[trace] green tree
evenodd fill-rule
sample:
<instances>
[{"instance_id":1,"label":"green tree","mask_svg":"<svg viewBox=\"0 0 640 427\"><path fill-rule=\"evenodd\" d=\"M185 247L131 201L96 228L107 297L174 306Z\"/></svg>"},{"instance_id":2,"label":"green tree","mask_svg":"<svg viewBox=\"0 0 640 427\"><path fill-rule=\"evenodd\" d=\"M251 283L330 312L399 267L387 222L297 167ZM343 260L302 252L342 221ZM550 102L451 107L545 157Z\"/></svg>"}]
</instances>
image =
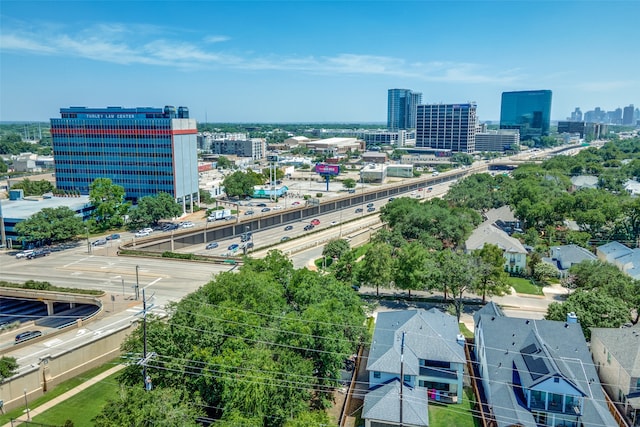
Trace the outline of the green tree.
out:
<instances>
[{"instance_id":1,"label":"green tree","mask_svg":"<svg viewBox=\"0 0 640 427\"><path fill-rule=\"evenodd\" d=\"M144 196L138 200L138 205L130 211L130 220L133 229L156 224L162 219L170 219L182 215L182 206L168 193L161 192L153 196Z\"/></svg>"},{"instance_id":2,"label":"green tree","mask_svg":"<svg viewBox=\"0 0 640 427\"><path fill-rule=\"evenodd\" d=\"M25 196L31 196L35 195L39 196L46 193L53 191L54 187L50 182L46 180L32 181L25 177L22 181L12 185L10 189L22 189Z\"/></svg>"},{"instance_id":3,"label":"green tree","mask_svg":"<svg viewBox=\"0 0 640 427\"><path fill-rule=\"evenodd\" d=\"M0 359L0 382L4 380L13 376L18 367L18 363L14 357L2 356Z\"/></svg>"},{"instance_id":4,"label":"green tree","mask_svg":"<svg viewBox=\"0 0 640 427\"><path fill-rule=\"evenodd\" d=\"M472 155L466 153L458 152L459 153L454 153L451 157L451 162L458 163L462 165L469 166L473 164L473 160L474 160Z\"/></svg>"},{"instance_id":5,"label":"green tree","mask_svg":"<svg viewBox=\"0 0 640 427\"><path fill-rule=\"evenodd\" d=\"M254 186L262 184L264 179L261 175L249 170L248 172L237 171L225 177L222 184L228 197L248 196L252 196L254 192Z\"/></svg>"},{"instance_id":6,"label":"green tree","mask_svg":"<svg viewBox=\"0 0 640 427\"><path fill-rule=\"evenodd\" d=\"M234 163L224 156L219 156L216 162L216 165L217 169L234 169L235 166Z\"/></svg>"},{"instance_id":7,"label":"green tree","mask_svg":"<svg viewBox=\"0 0 640 427\"><path fill-rule=\"evenodd\" d=\"M552 302L548 307L545 318L549 320L565 321L568 313L572 312L576 314L586 338L590 339L590 332L589 328L594 327L617 328L630 320L630 314L628 306L621 299L613 297L602 291L596 290L591 291L577 290L570 294L564 302Z\"/></svg>"},{"instance_id":8,"label":"green tree","mask_svg":"<svg viewBox=\"0 0 640 427\"><path fill-rule=\"evenodd\" d=\"M474 291L478 275L478 267L472 255L452 250L443 250L437 258L439 275L435 276L437 281L435 287L443 292L445 302L447 299L447 293L450 292L453 298L453 302L456 316L459 322L462 313L463 305L463 296L465 292Z\"/></svg>"},{"instance_id":9,"label":"green tree","mask_svg":"<svg viewBox=\"0 0 640 427\"><path fill-rule=\"evenodd\" d=\"M112 183L111 179L107 178L96 178L90 185L89 198L95 208L93 215L99 228L102 230L122 226L124 222L124 217L127 213L129 208L129 204L125 202L125 192L122 186Z\"/></svg>"},{"instance_id":10,"label":"green tree","mask_svg":"<svg viewBox=\"0 0 640 427\"><path fill-rule=\"evenodd\" d=\"M476 259L478 270L477 280L474 291L482 295L482 303L485 304L487 296L502 296L510 293L511 288L508 282L508 276L504 269L504 261L503 252L498 246L490 244L486 244L480 249L473 251L473 255Z\"/></svg>"},{"instance_id":11,"label":"green tree","mask_svg":"<svg viewBox=\"0 0 640 427\"><path fill-rule=\"evenodd\" d=\"M411 296L411 290L422 290L426 288L429 276L436 267L427 250L420 242L410 242L400 248L397 257L394 278L394 282L397 288L407 290L410 298Z\"/></svg>"},{"instance_id":12,"label":"green tree","mask_svg":"<svg viewBox=\"0 0 640 427\"><path fill-rule=\"evenodd\" d=\"M533 275L535 280L540 281L546 280L552 278L557 278L559 273L557 268L549 263L545 262L540 262L537 266Z\"/></svg>"},{"instance_id":13,"label":"green tree","mask_svg":"<svg viewBox=\"0 0 640 427\"><path fill-rule=\"evenodd\" d=\"M209 205L207 204L212 204L217 200L213 197L212 197L210 192L204 189L200 188L199 190L200 202L202 204Z\"/></svg>"},{"instance_id":14,"label":"green tree","mask_svg":"<svg viewBox=\"0 0 640 427\"><path fill-rule=\"evenodd\" d=\"M362 261L362 266L359 270L359 281L364 284L376 287L376 295L379 296L379 287L387 288L391 286L393 267L394 262L391 255L391 247L387 244L376 244L369 247L366 252Z\"/></svg>"},{"instance_id":15,"label":"green tree","mask_svg":"<svg viewBox=\"0 0 640 427\"><path fill-rule=\"evenodd\" d=\"M161 426L171 427L176 426L191 426L196 427L200 425L196 420L201 416L205 415L200 406L197 398L186 398L183 390L171 388L155 388L150 391L145 391L141 385L137 387L128 387L122 386L118 394L109 400L101 412L92 420L94 426L99 427L144 426L144 427Z\"/></svg>"},{"instance_id":16,"label":"green tree","mask_svg":"<svg viewBox=\"0 0 640 427\"><path fill-rule=\"evenodd\" d=\"M332 239L324 246L322 254L323 257L328 257L333 259L337 259L350 250L350 246L348 242L344 239Z\"/></svg>"},{"instance_id":17,"label":"green tree","mask_svg":"<svg viewBox=\"0 0 640 427\"><path fill-rule=\"evenodd\" d=\"M27 242L59 242L72 239L83 232L83 227L82 220L76 216L76 213L67 207L60 207L56 208L45 208L23 221L16 224L15 230L18 235L18 239Z\"/></svg>"},{"instance_id":18,"label":"green tree","mask_svg":"<svg viewBox=\"0 0 640 427\"><path fill-rule=\"evenodd\" d=\"M342 179L342 183L345 189L352 189L356 187L357 183L357 182L355 179L351 178L347 178L343 180Z\"/></svg>"}]
</instances>

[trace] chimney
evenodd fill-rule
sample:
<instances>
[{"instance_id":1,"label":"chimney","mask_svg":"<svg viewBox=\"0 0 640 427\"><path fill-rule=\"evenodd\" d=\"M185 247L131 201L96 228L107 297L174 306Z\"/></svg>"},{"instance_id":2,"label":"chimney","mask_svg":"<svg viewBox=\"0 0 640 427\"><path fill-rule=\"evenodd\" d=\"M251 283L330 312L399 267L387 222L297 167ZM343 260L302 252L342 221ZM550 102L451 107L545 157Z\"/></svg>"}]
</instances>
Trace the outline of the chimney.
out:
<instances>
[{"instance_id":1,"label":"chimney","mask_svg":"<svg viewBox=\"0 0 640 427\"><path fill-rule=\"evenodd\" d=\"M578 319L577 315L573 312L571 312L567 314L566 322L569 324L574 324L578 323Z\"/></svg>"}]
</instances>

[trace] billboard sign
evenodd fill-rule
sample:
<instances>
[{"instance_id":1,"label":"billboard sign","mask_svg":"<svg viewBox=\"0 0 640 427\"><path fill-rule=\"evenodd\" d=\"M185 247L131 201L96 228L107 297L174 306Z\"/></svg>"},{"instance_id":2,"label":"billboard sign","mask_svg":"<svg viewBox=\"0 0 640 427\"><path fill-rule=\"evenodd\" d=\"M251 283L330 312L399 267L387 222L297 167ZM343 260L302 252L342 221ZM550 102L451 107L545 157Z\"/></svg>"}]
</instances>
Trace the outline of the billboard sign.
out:
<instances>
[{"instance_id":1,"label":"billboard sign","mask_svg":"<svg viewBox=\"0 0 640 427\"><path fill-rule=\"evenodd\" d=\"M340 166L338 165L334 165L322 163L317 163L315 166L315 172L322 175L329 175L334 176L339 175L340 171Z\"/></svg>"}]
</instances>

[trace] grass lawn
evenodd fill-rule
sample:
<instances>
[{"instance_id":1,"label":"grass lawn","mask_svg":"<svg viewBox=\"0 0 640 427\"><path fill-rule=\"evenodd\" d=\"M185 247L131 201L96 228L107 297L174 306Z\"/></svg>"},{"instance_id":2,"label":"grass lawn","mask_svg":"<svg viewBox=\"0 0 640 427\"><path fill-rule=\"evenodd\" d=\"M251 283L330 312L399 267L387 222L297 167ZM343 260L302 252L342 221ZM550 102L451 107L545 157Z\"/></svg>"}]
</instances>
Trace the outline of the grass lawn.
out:
<instances>
[{"instance_id":1,"label":"grass lawn","mask_svg":"<svg viewBox=\"0 0 640 427\"><path fill-rule=\"evenodd\" d=\"M83 374L62 383L46 393L44 395L29 402L29 408L33 409L51 400L92 378L113 367L117 363L118 359L117 359L86 372ZM23 415L24 411L24 407L19 407L0 416L0 424L10 423L11 419L15 419ZM64 424L64 420L61 424Z\"/></svg>"},{"instance_id":2,"label":"grass lawn","mask_svg":"<svg viewBox=\"0 0 640 427\"><path fill-rule=\"evenodd\" d=\"M474 333L468 329L466 325L464 323L460 322L459 325L459 329L461 333L466 337L464 338L474 338Z\"/></svg>"},{"instance_id":3,"label":"grass lawn","mask_svg":"<svg viewBox=\"0 0 640 427\"><path fill-rule=\"evenodd\" d=\"M119 373L115 373L90 387L39 415L33 418L33 422L52 425L64 425L66 420L70 419L75 427L93 426L91 421L102 409L105 406L106 402L117 394L119 389L119 384L117 380Z\"/></svg>"},{"instance_id":4,"label":"grass lawn","mask_svg":"<svg viewBox=\"0 0 640 427\"><path fill-rule=\"evenodd\" d=\"M465 388L464 393L463 403L446 405L433 403L429 401L428 409L429 419L429 427L479 427L481 423L473 418L473 406L475 402L475 397L470 388Z\"/></svg>"},{"instance_id":5,"label":"grass lawn","mask_svg":"<svg viewBox=\"0 0 640 427\"><path fill-rule=\"evenodd\" d=\"M542 287L537 285L532 284L530 280L518 277L509 277L508 281L509 281L510 285L515 289L517 293L535 295L543 295Z\"/></svg>"}]
</instances>

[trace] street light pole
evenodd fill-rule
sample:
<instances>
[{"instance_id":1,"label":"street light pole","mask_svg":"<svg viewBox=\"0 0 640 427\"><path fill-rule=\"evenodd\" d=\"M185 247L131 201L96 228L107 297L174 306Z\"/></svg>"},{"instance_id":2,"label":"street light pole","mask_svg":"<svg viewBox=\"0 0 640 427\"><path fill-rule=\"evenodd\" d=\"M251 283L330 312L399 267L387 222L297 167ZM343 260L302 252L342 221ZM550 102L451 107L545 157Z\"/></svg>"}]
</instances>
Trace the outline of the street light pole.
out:
<instances>
[{"instance_id":1,"label":"street light pole","mask_svg":"<svg viewBox=\"0 0 640 427\"><path fill-rule=\"evenodd\" d=\"M87 235L87 253L90 254L91 252L91 246L90 241L89 230L87 226L85 226L85 230Z\"/></svg>"},{"instance_id":2,"label":"street light pole","mask_svg":"<svg viewBox=\"0 0 640 427\"><path fill-rule=\"evenodd\" d=\"M135 266L136 270L136 278L135 295L135 300L138 300L139 298L139 265L137 265Z\"/></svg>"},{"instance_id":3,"label":"street light pole","mask_svg":"<svg viewBox=\"0 0 640 427\"><path fill-rule=\"evenodd\" d=\"M30 421L30 411L28 405L27 394L27 390L25 387L23 391L24 393L24 397L26 410L27 416L27 421Z\"/></svg>"}]
</instances>

